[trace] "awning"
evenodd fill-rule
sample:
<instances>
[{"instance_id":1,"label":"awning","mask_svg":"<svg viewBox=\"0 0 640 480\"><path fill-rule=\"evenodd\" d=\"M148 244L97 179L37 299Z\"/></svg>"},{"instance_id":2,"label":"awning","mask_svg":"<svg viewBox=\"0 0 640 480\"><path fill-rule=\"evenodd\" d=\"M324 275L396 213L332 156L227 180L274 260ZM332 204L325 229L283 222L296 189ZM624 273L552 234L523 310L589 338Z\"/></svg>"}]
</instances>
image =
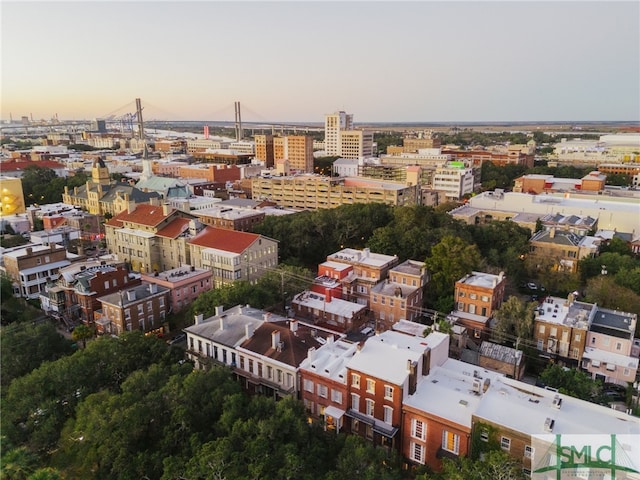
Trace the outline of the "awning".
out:
<instances>
[{"instance_id":1,"label":"awning","mask_svg":"<svg viewBox=\"0 0 640 480\"><path fill-rule=\"evenodd\" d=\"M398 428L388 424L384 422L376 421L375 422L373 427L373 431L380 434L390 438L394 437L397 432L398 432Z\"/></svg>"},{"instance_id":2,"label":"awning","mask_svg":"<svg viewBox=\"0 0 640 480\"><path fill-rule=\"evenodd\" d=\"M335 419L340 419L345 415L345 411L337 408L333 406L327 406L324 411L325 419L328 415L329 416L333 417Z\"/></svg>"},{"instance_id":3,"label":"awning","mask_svg":"<svg viewBox=\"0 0 640 480\"><path fill-rule=\"evenodd\" d=\"M352 409L350 409L345 412L346 416L350 417L357 420L369 425L373 426L375 422L375 420L371 417L363 414Z\"/></svg>"}]
</instances>

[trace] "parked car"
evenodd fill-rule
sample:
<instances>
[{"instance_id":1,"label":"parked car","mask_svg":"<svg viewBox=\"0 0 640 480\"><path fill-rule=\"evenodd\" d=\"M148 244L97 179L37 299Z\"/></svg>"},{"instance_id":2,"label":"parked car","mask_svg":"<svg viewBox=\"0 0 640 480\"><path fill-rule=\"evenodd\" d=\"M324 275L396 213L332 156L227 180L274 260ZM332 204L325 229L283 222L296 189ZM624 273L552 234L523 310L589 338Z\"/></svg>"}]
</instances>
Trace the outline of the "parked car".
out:
<instances>
[{"instance_id":1,"label":"parked car","mask_svg":"<svg viewBox=\"0 0 640 480\"><path fill-rule=\"evenodd\" d=\"M186 341L186 335L185 333L181 333L174 336L169 340L166 342L170 345L173 345L181 342Z\"/></svg>"}]
</instances>

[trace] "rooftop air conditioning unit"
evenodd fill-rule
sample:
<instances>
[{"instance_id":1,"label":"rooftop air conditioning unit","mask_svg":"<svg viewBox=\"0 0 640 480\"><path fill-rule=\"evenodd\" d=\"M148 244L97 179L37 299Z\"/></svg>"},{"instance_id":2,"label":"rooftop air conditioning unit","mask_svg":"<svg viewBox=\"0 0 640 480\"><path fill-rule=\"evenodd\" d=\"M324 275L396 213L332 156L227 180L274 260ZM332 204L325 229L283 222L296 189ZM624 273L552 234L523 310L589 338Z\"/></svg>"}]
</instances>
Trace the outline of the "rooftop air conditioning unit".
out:
<instances>
[{"instance_id":1,"label":"rooftop air conditioning unit","mask_svg":"<svg viewBox=\"0 0 640 480\"><path fill-rule=\"evenodd\" d=\"M482 380L479 378L474 378L473 381L472 390L475 394L479 394L481 393L482 385Z\"/></svg>"},{"instance_id":2,"label":"rooftop air conditioning unit","mask_svg":"<svg viewBox=\"0 0 640 480\"><path fill-rule=\"evenodd\" d=\"M553 398L552 404L554 407L559 409L560 408L562 403L562 399L559 395L555 395L554 400Z\"/></svg>"}]
</instances>

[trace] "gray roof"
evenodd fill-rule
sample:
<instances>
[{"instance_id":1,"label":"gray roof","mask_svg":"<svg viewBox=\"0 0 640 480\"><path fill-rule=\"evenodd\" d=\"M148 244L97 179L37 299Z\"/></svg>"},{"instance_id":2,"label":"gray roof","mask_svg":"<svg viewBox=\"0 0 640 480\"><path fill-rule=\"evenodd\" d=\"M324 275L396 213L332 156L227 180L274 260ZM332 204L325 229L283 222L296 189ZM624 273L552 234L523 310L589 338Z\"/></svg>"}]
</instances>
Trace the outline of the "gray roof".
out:
<instances>
[{"instance_id":1,"label":"gray roof","mask_svg":"<svg viewBox=\"0 0 640 480\"><path fill-rule=\"evenodd\" d=\"M251 329L255 330L266 321L264 311L246 306L239 305L223 312L219 315L213 316L208 318L201 323L187 327L183 331L187 333L210 340L216 343L234 348L242 343L247 338L246 334L247 326Z\"/></svg>"}]
</instances>

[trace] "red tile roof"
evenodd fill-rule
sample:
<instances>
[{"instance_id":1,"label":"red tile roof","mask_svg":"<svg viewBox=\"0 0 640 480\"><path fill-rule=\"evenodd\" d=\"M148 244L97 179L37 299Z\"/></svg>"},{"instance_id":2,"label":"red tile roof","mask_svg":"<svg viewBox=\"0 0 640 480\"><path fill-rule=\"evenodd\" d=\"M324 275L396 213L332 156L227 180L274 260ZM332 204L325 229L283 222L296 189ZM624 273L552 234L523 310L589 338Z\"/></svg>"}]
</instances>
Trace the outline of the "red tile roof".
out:
<instances>
[{"instance_id":1,"label":"red tile roof","mask_svg":"<svg viewBox=\"0 0 640 480\"><path fill-rule=\"evenodd\" d=\"M156 226L169 216L164 214L162 206L156 206L148 204L138 204L133 212L129 213L126 209L111 219L107 224L107 225L120 227L123 226L123 222L131 222L137 224L149 226Z\"/></svg>"},{"instance_id":2,"label":"red tile roof","mask_svg":"<svg viewBox=\"0 0 640 480\"><path fill-rule=\"evenodd\" d=\"M256 234L225 229L218 228L207 226L188 243L207 248L212 248L237 253L241 253L249 247L253 243L261 237Z\"/></svg>"},{"instance_id":3,"label":"red tile roof","mask_svg":"<svg viewBox=\"0 0 640 480\"><path fill-rule=\"evenodd\" d=\"M157 231L156 235L171 238L175 238L187 230L189 227L190 220L183 218L176 218L163 228Z\"/></svg>"}]
</instances>

